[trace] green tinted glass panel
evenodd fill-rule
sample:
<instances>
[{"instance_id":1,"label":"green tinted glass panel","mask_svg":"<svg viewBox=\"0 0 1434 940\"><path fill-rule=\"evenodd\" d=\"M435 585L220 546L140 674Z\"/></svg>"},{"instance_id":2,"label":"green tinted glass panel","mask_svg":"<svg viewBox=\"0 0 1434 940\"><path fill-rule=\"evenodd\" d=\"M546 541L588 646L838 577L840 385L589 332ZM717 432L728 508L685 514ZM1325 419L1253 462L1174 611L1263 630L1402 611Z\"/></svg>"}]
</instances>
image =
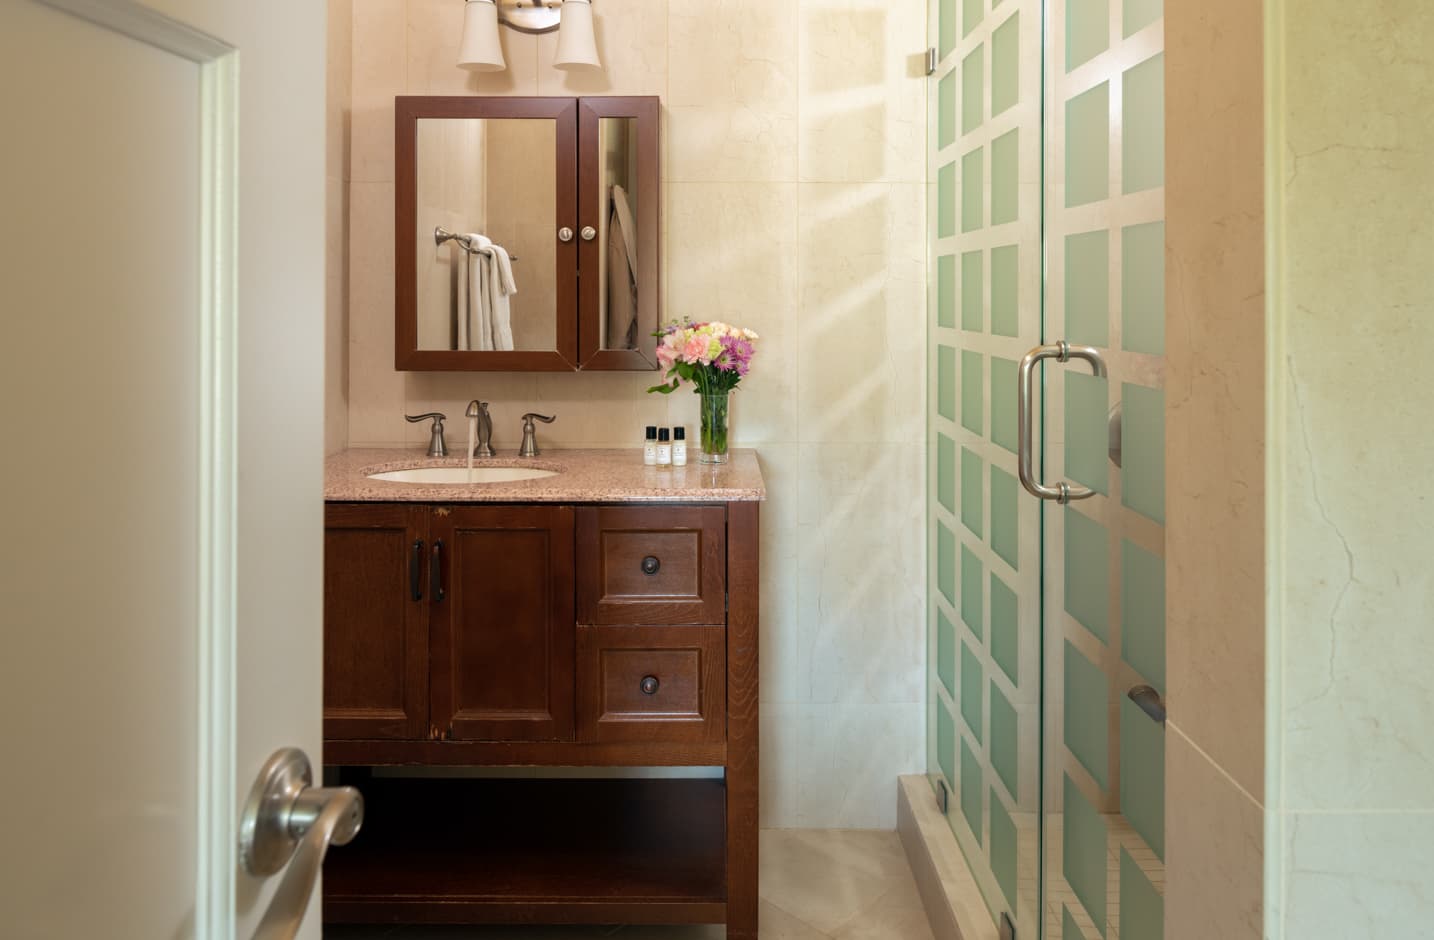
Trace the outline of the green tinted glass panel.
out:
<instances>
[{"instance_id":1,"label":"green tinted glass panel","mask_svg":"<svg viewBox=\"0 0 1434 940\"><path fill-rule=\"evenodd\" d=\"M1108 640L1109 608L1108 590L1109 580L1108 531L1100 524L1068 506L1065 512L1065 609L1104 643Z\"/></svg>"},{"instance_id":2,"label":"green tinted glass panel","mask_svg":"<svg viewBox=\"0 0 1434 940\"><path fill-rule=\"evenodd\" d=\"M939 55L943 59L955 49L958 31L957 16L957 0L940 0L938 17L939 43Z\"/></svg>"},{"instance_id":3,"label":"green tinted glass panel","mask_svg":"<svg viewBox=\"0 0 1434 940\"><path fill-rule=\"evenodd\" d=\"M937 500L950 513L956 513L956 472L955 443L947 436L938 432L936 436L937 476Z\"/></svg>"},{"instance_id":4,"label":"green tinted glass panel","mask_svg":"<svg viewBox=\"0 0 1434 940\"><path fill-rule=\"evenodd\" d=\"M961 372L961 424L967 429L978 435L982 433L984 404L982 356L976 352L963 349Z\"/></svg>"},{"instance_id":5,"label":"green tinted glass panel","mask_svg":"<svg viewBox=\"0 0 1434 940\"><path fill-rule=\"evenodd\" d=\"M1155 188L1164 185L1164 73L1162 52L1124 73L1122 144L1123 174L1123 192L1130 193Z\"/></svg>"},{"instance_id":6,"label":"green tinted glass panel","mask_svg":"<svg viewBox=\"0 0 1434 940\"><path fill-rule=\"evenodd\" d=\"M1165 754L1164 730L1147 716L1127 697L1122 696L1120 703L1120 808L1125 818L1159 857L1164 858L1165 780L1164 764Z\"/></svg>"},{"instance_id":7,"label":"green tinted glass panel","mask_svg":"<svg viewBox=\"0 0 1434 940\"><path fill-rule=\"evenodd\" d=\"M1165 441L1164 394L1162 390L1127 383L1122 386L1123 427L1122 432L1122 500L1125 505L1162 524L1165 520Z\"/></svg>"},{"instance_id":8,"label":"green tinted glass panel","mask_svg":"<svg viewBox=\"0 0 1434 940\"><path fill-rule=\"evenodd\" d=\"M992 37L991 113L993 117L1002 113L1017 104L1019 100L1019 14L1014 14L995 30Z\"/></svg>"},{"instance_id":9,"label":"green tinted glass panel","mask_svg":"<svg viewBox=\"0 0 1434 940\"><path fill-rule=\"evenodd\" d=\"M983 150L979 147L962 157L961 214L961 232L969 232L977 230L983 226L984 206L983 200L984 174L983 169L984 163Z\"/></svg>"},{"instance_id":10,"label":"green tinted glass panel","mask_svg":"<svg viewBox=\"0 0 1434 940\"><path fill-rule=\"evenodd\" d=\"M1128 37L1148 25L1152 23L1163 15L1163 0L1124 0L1123 7L1123 36Z\"/></svg>"},{"instance_id":11,"label":"green tinted glass panel","mask_svg":"<svg viewBox=\"0 0 1434 940\"><path fill-rule=\"evenodd\" d=\"M956 138L956 71L952 70L938 82L938 147L943 148L953 144Z\"/></svg>"},{"instance_id":12,"label":"green tinted glass panel","mask_svg":"<svg viewBox=\"0 0 1434 940\"><path fill-rule=\"evenodd\" d=\"M1017 245L994 247L991 252L991 332L996 335L1015 337L1019 330L1018 295L1019 267Z\"/></svg>"},{"instance_id":13,"label":"green tinted glass panel","mask_svg":"<svg viewBox=\"0 0 1434 940\"><path fill-rule=\"evenodd\" d=\"M1110 17L1108 0L1066 0L1066 70L1070 71L1109 48Z\"/></svg>"},{"instance_id":14,"label":"green tinted glass panel","mask_svg":"<svg viewBox=\"0 0 1434 940\"><path fill-rule=\"evenodd\" d=\"M1126 227L1122 229L1122 347L1127 350L1157 355L1165 353L1165 294L1164 221Z\"/></svg>"},{"instance_id":15,"label":"green tinted glass panel","mask_svg":"<svg viewBox=\"0 0 1434 940\"><path fill-rule=\"evenodd\" d=\"M1163 940L1163 899L1128 852L1122 847L1120 854L1119 896L1120 936L1129 940Z\"/></svg>"},{"instance_id":16,"label":"green tinted glass panel","mask_svg":"<svg viewBox=\"0 0 1434 940\"><path fill-rule=\"evenodd\" d=\"M1069 342L1103 347L1109 345L1109 233L1104 230L1068 235L1065 240L1065 274L1064 293L1066 338Z\"/></svg>"},{"instance_id":17,"label":"green tinted glass panel","mask_svg":"<svg viewBox=\"0 0 1434 940\"><path fill-rule=\"evenodd\" d=\"M961 739L961 767L960 802L962 813L973 832L978 843L983 843L982 822L983 782L982 769L978 755L971 748L963 735Z\"/></svg>"},{"instance_id":18,"label":"green tinted glass panel","mask_svg":"<svg viewBox=\"0 0 1434 940\"><path fill-rule=\"evenodd\" d=\"M993 356L991 362L991 437L993 442L1015 454L1018 448L1018 420L1017 407L1018 391L1017 386L1018 362Z\"/></svg>"},{"instance_id":19,"label":"green tinted glass panel","mask_svg":"<svg viewBox=\"0 0 1434 940\"><path fill-rule=\"evenodd\" d=\"M1076 922L1069 907L1062 906L1062 927L1061 940L1086 940L1085 936Z\"/></svg>"},{"instance_id":20,"label":"green tinted glass panel","mask_svg":"<svg viewBox=\"0 0 1434 940\"><path fill-rule=\"evenodd\" d=\"M979 557L962 544L961 551L961 598L960 603L961 619L977 638L982 636L982 623L983 603L982 592L983 570Z\"/></svg>"},{"instance_id":21,"label":"green tinted glass panel","mask_svg":"<svg viewBox=\"0 0 1434 940\"><path fill-rule=\"evenodd\" d=\"M956 629L939 605L936 610L937 626L937 666L938 678L948 694L954 698L956 693L955 676L956 648Z\"/></svg>"},{"instance_id":22,"label":"green tinted glass panel","mask_svg":"<svg viewBox=\"0 0 1434 940\"><path fill-rule=\"evenodd\" d=\"M1017 838L1016 827L993 787L990 796L990 841L989 852L991 867L1008 905L1013 911L1016 907L1017 863Z\"/></svg>"},{"instance_id":23,"label":"green tinted glass panel","mask_svg":"<svg viewBox=\"0 0 1434 940\"><path fill-rule=\"evenodd\" d=\"M984 13L985 0L963 0L963 27L962 31L963 37L970 34L982 21Z\"/></svg>"},{"instance_id":24,"label":"green tinted glass panel","mask_svg":"<svg viewBox=\"0 0 1434 940\"><path fill-rule=\"evenodd\" d=\"M1095 808L1088 802L1069 775L1064 777L1063 801L1064 821L1062 856L1064 878L1104 937L1107 921L1107 877L1106 828Z\"/></svg>"},{"instance_id":25,"label":"green tinted glass panel","mask_svg":"<svg viewBox=\"0 0 1434 940\"><path fill-rule=\"evenodd\" d=\"M938 763L947 784L948 790L956 790L955 746L957 738L953 719L946 706L939 698L936 703L937 721L937 749Z\"/></svg>"},{"instance_id":26,"label":"green tinted glass panel","mask_svg":"<svg viewBox=\"0 0 1434 940\"><path fill-rule=\"evenodd\" d=\"M991 654L993 659L1015 686L1019 686L1019 666L1018 600L1015 593L999 578L993 573L990 578Z\"/></svg>"},{"instance_id":27,"label":"green tinted glass panel","mask_svg":"<svg viewBox=\"0 0 1434 940\"><path fill-rule=\"evenodd\" d=\"M990 692L990 749L992 766L1013 799L1018 795L1019 738L1017 712L1002 692L997 682L993 681L989 684Z\"/></svg>"},{"instance_id":28,"label":"green tinted glass panel","mask_svg":"<svg viewBox=\"0 0 1434 940\"><path fill-rule=\"evenodd\" d=\"M956 167L954 162L941 166L938 171L937 211L938 219L938 236L943 238L956 235L956 202L957 198L956 177Z\"/></svg>"},{"instance_id":29,"label":"green tinted glass panel","mask_svg":"<svg viewBox=\"0 0 1434 940\"><path fill-rule=\"evenodd\" d=\"M1065 371L1065 473L1068 478L1101 494L1108 495L1109 438L1108 429L1108 379L1071 370Z\"/></svg>"},{"instance_id":30,"label":"green tinted glass panel","mask_svg":"<svg viewBox=\"0 0 1434 940\"><path fill-rule=\"evenodd\" d=\"M1019 129L1014 129L993 140L991 147L991 183L992 187L991 204L991 225L997 225L1015 221L1018 217L1019 139Z\"/></svg>"},{"instance_id":31,"label":"green tinted glass panel","mask_svg":"<svg viewBox=\"0 0 1434 940\"><path fill-rule=\"evenodd\" d=\"M1064 643L1064 714L1063 725L1065 745L1103 790L1108 787L1109 735L1108 691L1105 674L1097 664L1090 662L1070 641Z\"/></svg>"},{"instance_id":32,"label":"green tinted glass panel","mask_svg":"<svg viewBox=\"0 0 1434 940\"><path fill-rule=\"evenodd\" d=\"M961 125L963 134L969 133L979 127L983 121L984 77L984 46L979 45L963 59L961 71L962 90Z\"/></svg>"},{"instance_id":33,"label":"green tinted glass panel","mask_svg":"<svg viewBox=\"0 0 1434 940\"><path fill-rule=\"evenodd\" d=\"M984 740L982 705L984 690L984 679L979 655L964 641L962 645L961 666L960 706L962 718L974 738L979 742Z\"/></svg>"},{"instance_id":34,"label":"green tinted glass panel","mask_svg":"<svg viewBox=\"0 0 1434 940\"><path fill-rule=\"evenodd\" d=\"M961 517L963 525L979 538L983 536L983 515L984 511L983 492L983 462L976 453L966 448L962 448L961 459Z\"/></svg>"},{"instance_id":35,"label":"green tinted glass panel","mask_svg":"<svg viewBox=\"0 0 1434 940\"><path fill-rule=\"evenodd\" d=\"M1122 616L1122 658L1159 691L1166 688L1165 574L1163 560L1137 546L1128 540L1122 540L1121 608Z\"/></svg>"},{"instance_id":36,"label":"green tinted glass panel","mask_svg":"<svg viewBox=\"0 0 1434 940\"><path fill-rule=\"evenodd\" d=\"M1018 513L1017 484L1015 477L993 466L991 473L991 548L1014 569L1019 569Z\"/></svg>"},{"instance_id":37,"label":"green tinted glass panel","mask_svg":"<svg viewBox=\"0 0 1434 940\"><path fill-rule=\"evenodd\" d=\"M938 326L944 328L955 328L956 286L956 256L944 255L937 258L937 318Z\"/></svg>"},{"instance_id":38,"label":"green tinted glass panel","mask_svg":"<svg viewBox=\"0 0 1434 940\"><path fill-rule=\"evenodd\" d=\"M961 286L962 328L968 331L981 332L983 327L982 251L964 252L961 257Z\"/></svg>"},{"instance_id":39,"label":"green tinted glass panel","mask_svg":"<svg viewBox=\"0 0 1434 940\"><path fill-rule=\"evenodd\" d=\"M956 601L956 537L943 523L937 522L937 577L938 589L948 602L954 605Z\"/></svg>"},{"instance_id":40,"label":"green tinted glass panel","mask_svg":"<svg viewBox=\"0 0 1434 940\"><path fill-rule=\"evenodd\" d=\"M1066 206L1071 207L1105 199L1109 193L1109 84L1103 83L1069 100L1066 105Z\"/></svg>"},{"instance_id":41,"label":"green tinted glass panel","mask_svg":"<svg viewBox=\"0 0 1434 940\"><path fill-rule=\"evenodd\" d=\"M937 350L937 413L943 417L954 421L956 417L956 401L957 375L955 349L941 344Z\"/></svg>"}]
</instances>

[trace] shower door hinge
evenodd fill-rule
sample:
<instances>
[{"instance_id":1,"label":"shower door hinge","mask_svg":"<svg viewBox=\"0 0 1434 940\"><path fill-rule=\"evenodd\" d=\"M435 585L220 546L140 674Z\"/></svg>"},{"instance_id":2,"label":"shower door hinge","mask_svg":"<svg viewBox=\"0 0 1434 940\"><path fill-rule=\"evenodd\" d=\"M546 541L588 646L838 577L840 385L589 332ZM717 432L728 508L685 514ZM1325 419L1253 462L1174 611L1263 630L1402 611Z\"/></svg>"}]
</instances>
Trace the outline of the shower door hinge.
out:
<instances>
[{"instance_id":1,"label":"shower door hinge","mask_svg":"<svg viewBox=\"0 0 1434 940\"><path fill-rule=\"evenodd\" d=\"M939 61L938 50L934 47L929 47L925 54L926 74L929 76L934 75L937 70Z\"/></svg>"},{"instance_id":2,"label":"shower door hinge","mask_svg":"<svg viewBox=\"0 0 1434 940\"><path fill-rule=\"evenodd\" d=\"M1000 927L999 940L1017 940L1015 927L1008 912L1003 912L1001 916Z\"/></svg>"},{"instance_id":3,"label":"shower door hinge","mask_svg":"<svg viewBox=\"0 0 1434 940\"><path fill-rule=\"evenodd\" d=\"M936 798L938 807L943 816L948 814L949 798L949 794L944 780L938 780L937 785Z\"/></svg>"}]
</instances>

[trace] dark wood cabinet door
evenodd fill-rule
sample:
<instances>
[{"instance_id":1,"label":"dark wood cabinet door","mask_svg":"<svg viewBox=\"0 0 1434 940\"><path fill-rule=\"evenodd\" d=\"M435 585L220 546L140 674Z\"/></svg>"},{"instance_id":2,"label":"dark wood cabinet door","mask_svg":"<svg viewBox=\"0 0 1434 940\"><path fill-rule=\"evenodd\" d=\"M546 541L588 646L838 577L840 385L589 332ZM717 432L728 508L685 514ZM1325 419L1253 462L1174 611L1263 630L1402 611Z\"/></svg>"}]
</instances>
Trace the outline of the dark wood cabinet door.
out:
<instances>
[{"instance_id":1,"label":"dark wood cabinet door","mask_svg":"<svg viewBox=\"0 0 1434 940\"><path fill-rule=\"evenodd\" d=\"M574 736L575 634L573 567L574 515L571 506L464 506L433 509L430 532L439 566L438 589L430 609L432 721L442 734L455 740L512 741L572 741Z\"/></svg>"},{"instance_id":2,"label":"dark wood cabinet door","mask_svg":"<svg viewBox=\"0 0 1434 940\"><path fill-rule=\"evenodd\" d=\"M380 504L331 504L326 507L324 578L324 735L333 740L390 739L421 739L428 736L428 675L426 507Z\"/></svg>"}]
</instances>

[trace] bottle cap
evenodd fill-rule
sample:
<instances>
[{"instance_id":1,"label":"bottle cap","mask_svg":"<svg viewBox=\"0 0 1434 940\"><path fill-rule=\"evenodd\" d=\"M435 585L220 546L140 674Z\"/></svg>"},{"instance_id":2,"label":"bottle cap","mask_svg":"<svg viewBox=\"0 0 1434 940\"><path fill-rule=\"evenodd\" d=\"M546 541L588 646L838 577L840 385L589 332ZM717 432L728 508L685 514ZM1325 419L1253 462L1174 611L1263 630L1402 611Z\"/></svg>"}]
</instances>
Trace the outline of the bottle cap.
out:
<instances>
[{"instance_id":1,"label":"bottle cap","mask_svg":"<svg viewBox=\"0 0 1434 940\"><path fill-rule=\"evenodd\" d=\"M673 428L673 435L675 440L681 441L685 440L685 426L678 426Z\"/></svg>"},{"instance_id":2,"label":"bottle cap","mask_svg":"<svg viewBox=\"0 0 1434 940\"><path fill-rule=\"evenodd\" d=\"M655 440L657 437L657 430L656 426L646 426L646 440Z\"/></svg>"},{"instance_id":3,"label":"bottle cap","mask_svg":"<svg viewBox=\"0 0 1434 940\"><path fill-rule=\"evenodd\" d=\"M660 429L658 433L660 442L667 442L669 439L669 429L664 427Z\"/></svg>"}]
</instances>

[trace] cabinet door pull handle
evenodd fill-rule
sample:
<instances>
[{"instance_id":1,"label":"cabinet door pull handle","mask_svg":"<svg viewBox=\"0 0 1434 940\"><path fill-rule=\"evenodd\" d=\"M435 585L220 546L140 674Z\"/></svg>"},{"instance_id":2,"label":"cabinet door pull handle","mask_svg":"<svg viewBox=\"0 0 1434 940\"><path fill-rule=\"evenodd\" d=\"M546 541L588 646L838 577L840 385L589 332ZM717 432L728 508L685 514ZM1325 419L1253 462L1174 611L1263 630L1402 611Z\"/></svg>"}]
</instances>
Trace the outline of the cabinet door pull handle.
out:
<instances>
[{"instance_id":1,"label":"cabinet door pull handle","mask_svg":"<svg viewBox=\"0 0 1434 940\"><path fill-rule=\"evenodd\" d=\"M442 586L442 553L443 543L441 539L435 542L433 546L430 567L430 591L432 598L435 602L442 602L445 598L445 593Z\"/></svg>"},{"instance_id":2,"label":"cabinet door pull handle","mask_svg":"<svg viewBox=\"0 0 1434 940\"><path fill-rule=\"evenodd\" d=\"M660 683L657 677L649 675L644 677L640 683L640 688L643 694L651 696L656 694L659 688Z\"/></svg>"},{"instance_id":3,"label":"cabinet door pull handle","mask_svg":"<svg viewBox=\"0 0 1434 940\"><path fill-rule=\"evenodd\" d=\"M416 602L423 599L421 574L422 556L424 543L422 539L414 541L409 566L409 582L411 599Z\"/></svg>"},{"instance_id":4,"label":"cabinet door pull handle","mask_svg":"<svg viewBox=\"0 0 1434 940\"><path fill-rule=\"evenodd\" d=\"M661 562L657 557L649 555L643 558L641 565L641 570L649 576L657 574L660 569Z\"/></svg>"}]
</instances>

